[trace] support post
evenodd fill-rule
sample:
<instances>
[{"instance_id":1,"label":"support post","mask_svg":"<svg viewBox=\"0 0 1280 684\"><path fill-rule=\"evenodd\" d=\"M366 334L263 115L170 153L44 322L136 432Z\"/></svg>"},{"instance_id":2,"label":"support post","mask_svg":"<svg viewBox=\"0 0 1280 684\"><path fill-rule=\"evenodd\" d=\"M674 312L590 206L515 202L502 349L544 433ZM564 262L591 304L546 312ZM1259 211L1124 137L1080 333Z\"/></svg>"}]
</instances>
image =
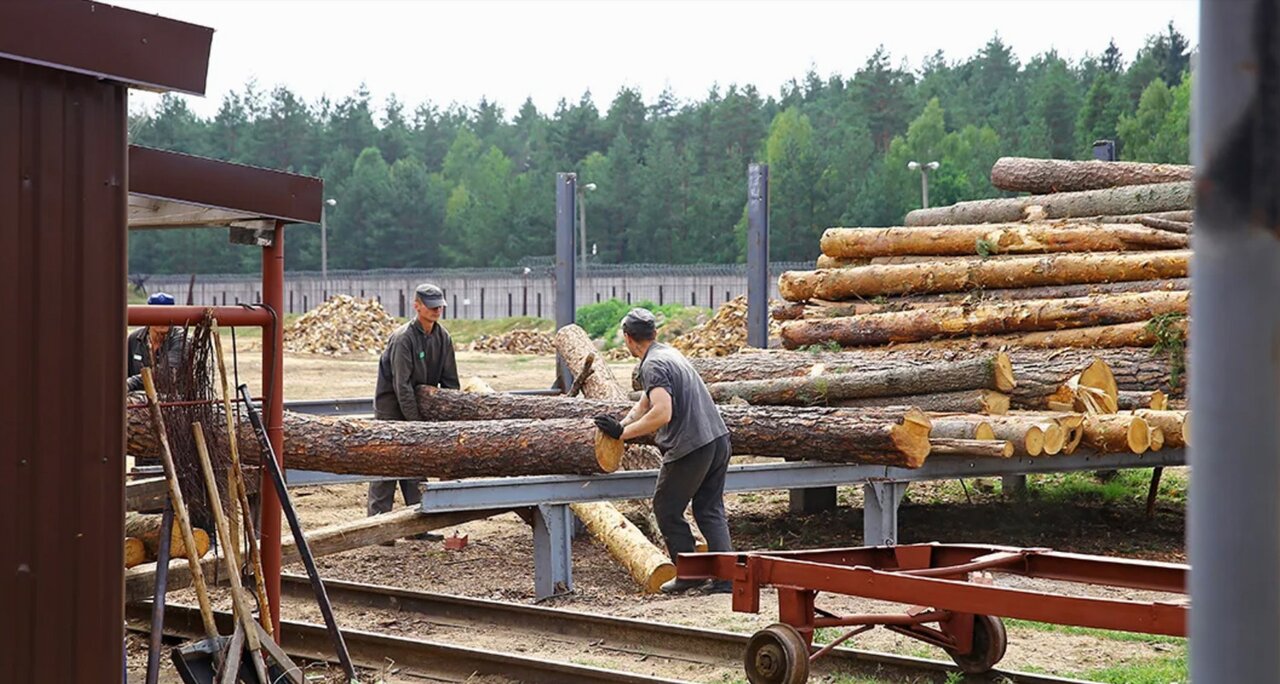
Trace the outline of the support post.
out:
<instances>
[{"instance_id":1,"label":"support post","mask_svg":"<svg viewBox=\"0 0 1280 684\"><path fill-rule=\"evenodd\" d=\"M1190 665L1192 681L1251 682L1280 681L1280 584L1280 500L1275 495L1280 478L1280 315L1274 301L1280 289L1280 204L1276 199L1277 175L1280 171L1280 8L1275 0L1224 2L1202 0L1200 7L1200 52L1194 91L1192 161L1195 167L1196 246L1192 287L1190 403L1197 407L1190 420L1197 439L1187 455L1197 477L1190 496L1187 544L1191 563ZM1195 467L1226 454L1238 459L1234 468Z\"/></svg>"},{"instance_id":2,"label":"support post","mask_svg":"<svg viewBox=\"0 0 1280 684\"><path fill-rule=\"evenodd\" d=\"M576 316L575 287L576 286L574 221L576 212L577 190L576 173L556 173L556 249L555 274L555 325L557 329L574 323ZM572 377L562 359L557 354L557 377L563 389L567 390L572 384Z\"/></svg>"},{"instance_id":3,"label":"support post","mask_svg":"<svg viewBox=\"0 0 1280 684\"><path fill-rule=\"evenodd\" d=\"M909 483L905 482L870 482L863 485L864 502L863 541L864 545L896 545L898 529L898 509Z\"/></svg>"},{"instance_id":4,"label":"support post","mask_svg":"<svg viewBox=\"0 0 1280 684\"><path fill-rule=\"evenodd\" d=\"M768 208L768 164L751 163L748 169L748 214L747 259L748 346L766 349L768 342L769 246Z\"/></svg>"},{"instance_id":5,"label":"support post","mask_svg":"<svg viewBox=\"0 0 1280 684\"><path fill-rule=\"evenodd\" d=\"M264 327L263 342L263 413L267 434L283 473L286 468L283 455L283 321L280 317L283 303L284 269L284 223L277 220L273 239L270 245L264 247L262 269L264 306L276 314L273 323ZM274 635L280 633L281 511L280 501L269 477L261 477L261 552L264 577Z\"/></svg>"},{"instance_id":6,"label":"support post","mask_svg":"<svg viewBox=\"0 0 1280 684\"><path fill-rule=\"evenodd\" d=\"M789 509L791 513L797 513L808 514L837 508L837 487L816 487L816 488L794 489L789 490Z\"/></svg>"},{"instance_id":7,"label":"support post","mask_svg":"<svg viewBox=\"0 0 1280 684\"><path fill-rule=\"evenodd\" d=\"M535 564L535 595L540 600L571 592L573 588L572 579L572 535L574 520L570 507L563 504L548 505L544 504L533 509L534 560Z\"/></svg>"},{"instance_id":8,"label":"support post","mask_svg":"<svg viewBox=\"0 0 1280 684\"><path fill-rule=\"evenodd\" d=\"M1019 502L1027 500L1027 476L1024 474L1016 474L1014 475L1005 475L1001 477L1002 491L1006 498L1012 498Z\"/></svg>"}]
</instances>

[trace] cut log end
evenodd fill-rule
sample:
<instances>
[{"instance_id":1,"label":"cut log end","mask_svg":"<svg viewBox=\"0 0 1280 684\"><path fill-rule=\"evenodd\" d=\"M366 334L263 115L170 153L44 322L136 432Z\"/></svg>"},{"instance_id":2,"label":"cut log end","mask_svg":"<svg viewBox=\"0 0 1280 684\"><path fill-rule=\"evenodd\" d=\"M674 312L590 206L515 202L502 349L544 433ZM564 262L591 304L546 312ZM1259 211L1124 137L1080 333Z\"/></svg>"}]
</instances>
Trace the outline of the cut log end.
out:
<instances>
[{"instance_id":1,"label":"cut log end","mask_svg":"<svg viewBox=\"0 0 1280 684\"><path fill-rule=\"evenodd\" d=\"M1148 423L1141 418L1135 417L1130 424L1127 437L1127 442L1130 449L1133 453L1141 454L1150 449L1150 429Z\"/></svg>"},{"instance_id":2,"label":"cut log end","mask_svg":"<svg viewBox=\"0 0 1280 684\"><path fill-rule=\"evenodd\" d=\"M604 473L613 473L620 467L625 451L625 443L621 440L612 438L597 430L595 437L595 450L597 462Z\"/></svg>"},{"instance_id":3,"label":"cut log end","mask_svg":"<svg viewBox=\"0 0 1280 684\"><path fill-rule=\"evenodd\" d=\"M676 569L673 563L668 562L654 568L645 582L643 588L644 592L650 594L659 593L662 585L676 577Z\"/></svg>"},{"instance_id":4,"label":"cut log end","mask_svg":"<svg viewBox=\"0 0 1280 684\"><path fill-rule=\"evenodd\" d=\"M974 431L974 437L975 439L987 441L996 439L994 430L990 424L985 422L982 422L977 424Z\"/></svg>"},{"instance_id":5,"label":"cut log end","mask_svg":"<svg viewBox=\"0 0 1280 684\"><path fill-rule=\"evenodd\" d=\"M1163 430L1158 427L1149 427L1149 451L1158 451L1162 449L1165 443Z\"/></svg>"},{"instance_id":6,"label":"cut log end","mask_svg":"<svg viewBox=\"0 0 1280 684\"><path fill-rule=\"evenodd\" d=\"M994 356L994 372L996 388L1002 392L1007 393L1013 390L1017 384L1014 375L1012 364L1008 354L1001 352Z\"/></svg>"},{"instance_id":7,"label":"cut log end","mask_svg":"<svg viewBox=\"0 0 1280 684\"><path fill-rule=\"evenodd\" d=\"M1041 455L1044 451L1044 445L1045 441L1044 432L1040 427L1032 426L1026 430L1022 443L1023 449L1028 456L1035 457Z\"/></svg>"},{"instance_id":8,"label":"cut log end","mask_svg":"<svg viewBox=\"0 0 1280 684\"><path fill-rule=\"evenodd\" d=\"M904 416L902 424L891 427L893 443L907 459L907 467L914 468L921 467L929 454L931 448L929 439L932 423L926 414L916 409L911 409Z\"/></svg>"},{"instance_id":9,"label":"cut log end","mask_svg":"<svg viewBox=\"0 0 1280 684\"><path fill-rule=\"evenodd\" d=\"M125 568L130 568L148 561L144 543L140 539L133 537L124 537L124 562Z\"/></svg>"},{"instance_id":10,"label":"cut log end","mask_svg":"<svg viewBox=\"0 0 1280 684\"><path fill-rule=\"evenodd\" d=\"M1117 411L1118 388L1117 383L1111 370L1104 361L1095 358L1092 363L1081 372L1079 382L1081 386L1094 388L1101 391L1109 400L1110 412Z\"/></svg>"},{"instance_id":11,"label":"cut log end","mask_svg":"<svg viewBox=\"0 0 1280 684\"><path fill-rule=\"evenodd\" d=\"M1168 410L1168 397L1162 390L1154 390L1151 394L1148 408L1155 410Z\"/></svg>"},{"instance_id":12,"label":"cut log end","mask_svg":"<svg viewBox=\"0 0 1280 684\"><path fill-rule=\"evenodd\" d=\"M1047 455L1056 455L1062 452L1066 444L1066 431L1057 423L1047 425L1043 429L1043 452Z\"/></svg>"}]
</instances>

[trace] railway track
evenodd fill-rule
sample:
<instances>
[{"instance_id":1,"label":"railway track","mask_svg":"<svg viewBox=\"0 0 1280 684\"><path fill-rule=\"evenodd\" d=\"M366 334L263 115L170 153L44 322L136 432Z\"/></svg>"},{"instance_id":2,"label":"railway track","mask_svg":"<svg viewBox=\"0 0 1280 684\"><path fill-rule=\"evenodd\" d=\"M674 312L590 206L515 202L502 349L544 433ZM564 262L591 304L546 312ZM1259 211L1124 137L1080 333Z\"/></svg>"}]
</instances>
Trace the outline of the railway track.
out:
<instances>
[{"instance_id":1,"label":"railway track","mask_svg":"<svg viewBox=\"0 0 1280 684\"><path fill-rule=\"evenodd\" d=\"M563 679L551 681L706 681L706 674L719 670L742 676L741 660L749 635L566 610L326 579L328 595L340 612L358 611L424 626L450 643L474 643L478 635L495 636L510 644L521 644L526 658L538 656L538 642L548 642L562 652L568 650L587 660L617 662L619 670L653 670L658 661L694 674L668 680L651 674L610 672L630 679ZM953 681L958 670L951 662L843 648L838 648L812 664L814 675L846 673L921 684ZM1077 680L1030 673L998 670L982 676L970 676L962 682L1006 682L1010 684L1086 684ZM304 576L282 575L282 594L303 604L312 601L311 588ZM298 655L320 659L331 658L322 629L314 653ZM545 681L524 670L528 678L506 674L519 681ZM398 663L407 662L392 649L385 652ZM593 671L574 676L610 676ZM397 642L414 642L400 637Z\"/></svg>"}]
</instances>

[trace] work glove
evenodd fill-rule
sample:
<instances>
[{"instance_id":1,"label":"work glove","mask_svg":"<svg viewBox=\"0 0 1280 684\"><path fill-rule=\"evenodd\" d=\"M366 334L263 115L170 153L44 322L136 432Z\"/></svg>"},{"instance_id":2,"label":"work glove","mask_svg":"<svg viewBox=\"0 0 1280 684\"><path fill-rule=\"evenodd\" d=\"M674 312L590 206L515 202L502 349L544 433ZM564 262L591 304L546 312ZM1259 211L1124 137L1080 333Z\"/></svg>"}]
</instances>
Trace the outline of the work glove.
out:
<instances>
[{"instance_id":1,"label":"work glove","mask_svg":"<svg viewBox=\"0 0 1280 684\"><path fill-rule=\"evenodd\" d=\"M605 434L614 439L621 439L624 428L620 421L609 415L598 415L594 417L594 422L598 429Z\"/></svg>"}]
</instances>

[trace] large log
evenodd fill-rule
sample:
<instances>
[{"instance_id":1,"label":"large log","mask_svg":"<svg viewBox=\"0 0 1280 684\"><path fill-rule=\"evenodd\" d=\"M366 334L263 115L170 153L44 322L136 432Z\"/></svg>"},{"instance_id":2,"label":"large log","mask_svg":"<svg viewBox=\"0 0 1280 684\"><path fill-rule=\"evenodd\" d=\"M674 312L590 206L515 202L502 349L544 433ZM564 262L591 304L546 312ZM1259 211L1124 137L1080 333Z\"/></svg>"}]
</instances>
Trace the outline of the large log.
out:
<instances>
[{"instance_id":1,"label":"large log","mask_svg":"<svg viewBox=\"0 0 1280 684\"><path fill-rule=\"evenodd\" d=\"M1043 208L1043 217L1048 219L1185 210L1193 207L1191 182L1177 182L1058 193L1024 197L990 199L961 202L954 205L910 211L903 222L908 226L954 225L1016 222L1022 220L1027 207L1038 206Z\"/></svg>"},{"instance_id":2,"label":"large log","mask_svg":"<svg viewBox=\"0 0 1280 684\"><path fill-rule=\"evenodd\" d=\"M1193 180L1194 168L1189 165L1162 164L1089 160L1085 161L1012 157L1002 157L996 161L991 170L991 185L1004 190L1037 194L1071 192L1127 186L1147 185Z\"/></svg>"},{"instance_id":3,"label":"large log","mask_svg":"<svg viewBox=\"0 0 1280 684\"><path fill-rule=\"evenodd\" d=\"M885 349L859 349L839 352L759 351L747 351L721 357L696 358L689 360L706 383L836 374L862 373L893 370L907 370L927 364L933 365L967 360L978 357L995 367L1008 367L1010 361L1000 351L983 351L971 354L946 351L926 350L914 353Z\"/></svg>"},{"instance_id":4,"label":"large log","mask_svg":"<svg viewBox=\"0 0 1280 684\"><path fill-rule=\"evenodd\" d=\"M920 342L905 343L894 348L909 350L966 350L999 349L1018 347L1040 349L1083 348L1093 350L1128 347L1153 347L1160 342L1159 336L1149 327L1149 320L1139 322L1049 331L966 338L943 339ZM1186 336L1186 320L1171 324L1172 329ZM1125 389L1141 389L1144 387L1125 387ZM1169 374L1166 361L1164 374Z\"/></svg>"},{"instance_id":5,"label":"large log","mask_svg":"<svg viewBox=\"0 0 1280 684\"><path fill-rule=\"evenodd\" d=\"M304 535L313 556L319 557L413 536L426 532L447 528L467 522L500 514L504 510L486 510L423 514L418 507L405 507L381 515L364 517L308 531ZM152 562L128 570L125 574L126 602L133 602L151 599L157 563ZM191 578L185 558L171 561L168 574L167 589L173 591L190 586ZM282 565L297 562L300 558L295 539L287 535L281 542ZM206 575L211 576L220 559L217 555L204 558L201 563Z\"/></svg>"},{"instance_id":6,"label":"large log","mask_svg":"<svg viewBox=\"0 0 1280 684\"><path fill-rule=\"evenodd\" d=\"M162 516L158 514L146 514L127 512L125 516L125 536L139 539L143 543L147 560L155 560L158 554ZM185 557L186 552L182 534L175 524L172 529L170 552L172 558ZM192 532L196 542L196 556L203 557L210 547L210 538L208 532L200 528L193 528Z\"/></svg>"},{"instance_id":7,"label":"large log","mask_svg":"<svg viewBox=\"0 0 1280 684\"><path fill-rule=\"evenodd\" d=\"M926 457L930 422L922 412L903 406L872 409L840 409L824 407L809 407L719 405L719 410L729 430L733 453L761 456L846 462L863 462L918 467ZM446 417L485 420L497 415L535 419L594 416L602 413L621 416L629 409L630 403L597 401L559 397L533 397L504 394L472 394L437 388L418 388L418 404L423 410Z\"/></svg>"},{"instance_id":8,"label":"large log","mask_svg":"<svg viewBox=\"0 0 1280 684\"><path fill-rule=\"evenodd\" d=\"M1119 391L1117 397L1117 408L1124 410L1146 409L1163 410L1167 409L1167 397L1163 391L1158 390L1127 390Z\"/></svg>"},{"instance_id":9,"label":"large log","mask_svg":"<svg viewBox=\"0 0 1280 684\"><path fill-rule=\"evenodd\" d=\"M1009 394L987 389L948 392L886 397L872 397L856 399L844 399L831 402L832 406L850 408L900 406L911 406L927 412L950 412L996 414L1006 414L1010 406Z\"/></svg>"},{"instance_id":10,"label":"large log","mask_svg":"<svg viewBox=\"0 0 1280 684\"><path fill-rule=\"evenodd\" d=\"M718 382L706 386L718 404L740 399L755 405L826 405L839 400L926 394L932 391L945 392L978 389L992 389L1007 393L1016 385L1007 356L997 355L993 357L981 356L945 363L921 365L911 368L896 368L855 373L835 373L812 376Z\"/></svg>"},{"instance_id":11,"label":"large log","mask_svg":"<svg viewBox=\"0 0 1280 684\"><path fill-rule=\"evenodd\" d=\"M289 467L335 473L373 475L403 478L447 478L557 474L596 474L616 470L622 455L622 442L603 436L590 420L582 418L547 421L524 420L447 422L387 421L320 417L284 412L284 458ZM154 433L146 421L129 418L128 443L130 453L149 456L156 449ZM248 424L240 425L241 456L249 462L260 462L259 443Z\"/></svg>"},{"instance_id":12,"label":"large log","mask_svg":"<svg viewBox=\"0 0 1280 684\"><path fill-rule=\"evenodd\" d=\"M947 438L931 439L932 450L930 454L938 456L951 456L997 458L1011 458L1015 452L1015 448L1012 442L997 440L954 439Z\"/></svg>"},{"instance_id":13,"label":"large log","mask_svg":"<svg viewBox=\"0 0 1280 684\"><path fill-rule=\"evenodd\" d=\"M648 593L656 593L663 583L675 577L676 571L671 558L656 547L629 521L614 506L597 504L572 504L571 509L582 522L593 537L601 542L613 557L626 568L636 582Z\"/></svg>"},{"instance_id":14,"label":"large log","mask_svg":"<svg viewBox=\"0 0 1280 684\"><path fill-rule=\"evenodd\" d=\"M1057 378L1066 378L1083 369L1096 360L1102 362L1110 372L1118 390L1147 391L1160 390L1178 396L1184 387L1171 388L1169 384L1170 375L1169 360L1149 347L1133 346L1116 346L1112 348L1048 349L1011 348L1009 354L1018 384L1013 393L1013 404L1036 408L1044 405L1028 397L1050 394L1052 386L1061 384Z\"/></svg>"},{"instance_id":15,"label":"large log","mask_svg":"<svg viewBox=\"0 0 1280 684\"><path fill-rule=\"evenodd\" d=\"M1185 314L1189 307L1189 292L1156 291L1065 299L1031 300L1016 302L985 302L970 306L953 306L835 318L783 322L780 335L784 346L791 349L834 342L846 347L871 346L927 340L936 338L1066 329L1144 321L1160 315L1174 313Z\"/></svg>"},{"instance_id":16,"label":"large log","mask_svg":"<svg viewBox=\"0 0 1280 684\"><path fill-rule=\"evenodd\" d=\"M1079 376L1078 385L1095 389L1114 399L1118 396L1118 390L1114 376L1105 362L1083 350L1077 353L1058 354L1022 349L1010 353L1011 364L1020 382L1011 395L1011 403L1018 408L1046 408L1050 400L1074 377Z\"/></svg>"},{"instance_id":17,"label":"large log","mask_svg":"<svg viewBox=\"0 0 1280 684\"><path fill-rule=\"evenodd\" d=\"M1150 445L1149 426L1145 420L1132 414L1111 414L1107 415L1089 414L1084 418L1084 445L1093 449L1100 453L1118 453L1129 452L1141 454L1147 451Z\"/></svg>"},{"instance_id":18,"label":"large log","mask_svg":"<svg viewBox=\"0 0 1280 684\"><path fill-rule=\"evenodd\" d=\"M1077 285L990 289L961 292L896 297L875 301L828 302L821 300L812 300L808 303L791 302L775 306L770 314L776 320L819 319L887 312L939 308L952 305L961 305L995 301L1077 298L1096 295L1164 291L1190 291L1190 281L1187 277L1169 279L1077 284Z\"/></svg>"},{"instance_id":19,"label":"large log","mask_svg":"<svg viewBox=\"0 0 1280 684\"><path fill-rule=\"evenodd\" d=\"M803 301L815 298L834 301L868 297L965 291L984 288L1029 287L1187 277L1191 253L1188 249L1156 252L1123 253L1067 254L974 261L941 261L895 265L875 265L856 268L784 272L779 279L780 294L789 301Z\"/></svg>"},{"instance_id":20,"label":"large log","mask_svg":"<svg viewBox=\"0 0 1280 684\"><path fill-rule=\"evenodd\" d=\"M820 243L822 254L833 257L862 258L889 256L955 256L979 254L979 245L989 254L1031 254L1042 253L1120 251L1188 248L1189 242L1187 236L1142 226L1119 224L1067 224L1063 225L1007 223L969 225L872 228L831 228L824 231Z\"/></svg>"}]
</instances>

